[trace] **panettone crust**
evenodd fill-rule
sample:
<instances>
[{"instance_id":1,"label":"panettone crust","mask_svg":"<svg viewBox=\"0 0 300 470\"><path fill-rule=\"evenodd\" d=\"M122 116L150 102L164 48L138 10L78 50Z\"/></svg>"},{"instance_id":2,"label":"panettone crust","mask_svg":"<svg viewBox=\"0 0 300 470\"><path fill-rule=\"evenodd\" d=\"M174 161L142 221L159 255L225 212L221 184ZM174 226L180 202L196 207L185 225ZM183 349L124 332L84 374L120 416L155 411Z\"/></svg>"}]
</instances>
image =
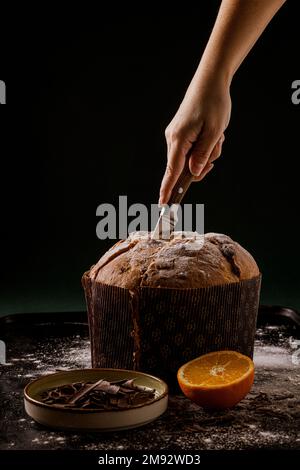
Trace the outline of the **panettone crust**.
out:
<instances>
[{"instance_id":1,"label":"panettone crust","mask_svg":"<svg viewBox=\"0 0 300 470\"><path fill-rule=\"evenodd\" d=\"M243 247L226 235L214 233L210 233L200 236L190 232L176 232L171 240L153 240L146 232L135 232L126 239L117 243L101 257L97 264L92 267L88 274L91 279L100 283L131 289L143 286L162 288L199 288L235 282L253 278L259 276L259 269L253 257Z\"/></svg>"}]
</instances>

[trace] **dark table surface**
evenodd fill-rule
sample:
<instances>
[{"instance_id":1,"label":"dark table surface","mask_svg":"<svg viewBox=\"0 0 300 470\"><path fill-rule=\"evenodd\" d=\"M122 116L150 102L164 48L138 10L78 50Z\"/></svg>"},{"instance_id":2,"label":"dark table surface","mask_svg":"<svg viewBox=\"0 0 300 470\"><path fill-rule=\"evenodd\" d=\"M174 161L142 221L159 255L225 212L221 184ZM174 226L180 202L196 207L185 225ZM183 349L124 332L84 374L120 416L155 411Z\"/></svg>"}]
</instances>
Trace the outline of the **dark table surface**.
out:
<instances>
[{"instance_id":1,"label":"dark table surface","mask_svg":"<svg viewBox=\"0 0 300 470\"><path fill-rule=\"evenodd\" d=\"M0 319L0 339L6 342L7 350L6 365L1 365L0 432L0 449L37 449L136 450L169 449L185 450L218 449L254 449L259 448L300 449L300 357L299 326L289 318L285 318L276 311L270 312L261 311L256 337L254 359L256 370L255 381L251 391L234 409L207 413L180 394L170 394L168 411L154 422L138 429L110 433L74 432L56 431L42 427L25 414L23 403L23 388L30 381L40 376L60 370L90 367L90 358L88 328L84 321L84 314L23 315Z\"/></svg>"}]
</instances>

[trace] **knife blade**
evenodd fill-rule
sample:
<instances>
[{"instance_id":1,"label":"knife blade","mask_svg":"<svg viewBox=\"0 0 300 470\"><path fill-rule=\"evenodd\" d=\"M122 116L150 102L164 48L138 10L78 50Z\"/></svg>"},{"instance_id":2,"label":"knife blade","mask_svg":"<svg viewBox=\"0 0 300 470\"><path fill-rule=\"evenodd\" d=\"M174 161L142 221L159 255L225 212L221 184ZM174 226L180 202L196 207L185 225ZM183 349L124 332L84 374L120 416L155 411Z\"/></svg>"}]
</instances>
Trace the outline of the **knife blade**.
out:
<instances>
[{"instance_id":1,"label":"knife blade","mask_svg":"<svg viewBox=\"0 0 300 470\"><path fill-rule=\"evenodd\" d=\"M178 220L177 213L178 215L178 207L194 178L189 169L189 165L190 151L186 158L185 165L174 186L167 204L163 206L157 223L152 235L151 239L170 239L175 227Z\"/></svg>"}]
</instances>

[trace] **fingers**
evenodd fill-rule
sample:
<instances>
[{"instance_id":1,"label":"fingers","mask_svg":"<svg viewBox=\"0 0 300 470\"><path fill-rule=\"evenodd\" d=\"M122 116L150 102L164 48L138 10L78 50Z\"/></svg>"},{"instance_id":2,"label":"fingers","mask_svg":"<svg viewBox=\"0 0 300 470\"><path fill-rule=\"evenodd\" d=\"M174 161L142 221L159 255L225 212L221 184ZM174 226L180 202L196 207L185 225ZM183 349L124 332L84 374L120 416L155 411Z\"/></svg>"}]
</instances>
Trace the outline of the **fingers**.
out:
<instances>
[{"instance_id":1,"label":"fingers","mask_svg":"<svg viewBox=\"0 0 300 470\"><path fill-rule=\"evenodd\" d=\"M213 130L204 127L204 128L198 139L194 145L191 155L189 163L191 172L195 177L199 177L204 169L220 138L220 134L218 134Z\"/></svg>"},{"instance_id":2,"label":"fingers","mask_svg":"<svg viewBox=\"0 0 300 470\"><path fill-rule=\"evenodd\" d=\"M199 176L194 178L194 181L198 182L202 180L206 175L213 167L211 165L214 161L220 157L222 149L222 145L225 139L225 137L223 133L221 137L218 141L212 151L207 163L203 169L203 170Z\"/></svg>"},{"instance_id":3,"label":"fingers","mask_svg":"<svg viewBox=\"0 0 300 470\"><path fill-rule=\"evenodd\" d=\"M210 131L203 129L203 130L193 147L190 158L189 163L191 173L194 175L194 181L201 181L213 168L213 162L221 156L222 145L225 139L224 133L216 138L216 134ZM190 148L191 144L186 141L183 143L178 139L174 139L172 140L167 138L168 152L168 161L165 173L161 185L159 203L160 205L167 204L174 186L183 169L186 156Z\"/></svg>"},{"instance_id":4,"label":"fingers","mask_svg":"<svg viewBox=\"0 0 300 470\"><path fill-rule=\"evenodd\" d=\"M168 161L165 173L161 184L160 193L159 204L167 204L169 200L172 190L176 182L184 167L185 159L186 152L183 147L179 142L174 142L168 145Z\"/></svg>"},{"instance_id":5,"label":"fingers","mask_svg":"<svg viewBox=\"0 0 300 470\"><path fill-rule=\"evenodd\" d=\"M213 162L220 157L222 149L222 145L225 139L225 137L223 133L220 139L219 139L212 152L209 158L209 162L211 163Z\"/></svg>"},{"instance_id":6,"label":"fingers","mask_svg":"<svg viewBox=\"0 0 300 470\"><path fill-rule=\"evenodd\" d=\"M201 174L198 178L200 178L194 181L200 181L213 169L214 165L213 163L208 162Z\"/></svg>"}]
</instances>

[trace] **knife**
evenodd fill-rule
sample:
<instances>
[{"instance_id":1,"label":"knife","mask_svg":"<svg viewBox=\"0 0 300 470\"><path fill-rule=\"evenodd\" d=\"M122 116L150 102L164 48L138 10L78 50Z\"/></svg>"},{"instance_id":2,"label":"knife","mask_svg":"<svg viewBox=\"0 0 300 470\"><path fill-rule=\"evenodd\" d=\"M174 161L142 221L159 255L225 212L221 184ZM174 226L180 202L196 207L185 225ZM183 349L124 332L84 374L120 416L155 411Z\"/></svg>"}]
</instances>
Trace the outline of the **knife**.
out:
<instances>
[{"instance_id":1,"label":"knife","mask_svg":"<svg viewBox=\"0 0 300 470\"><path fill-rule=\"evenodd\" d=\"M151 238L154 239L170 239L175 227L178 220L177 214L179 205L183 198L187 190L195 177L191 173L189 168L189 164L190 152L186 156L185 164L183 169L175 184L168 202L162 209L157 223Z\"/></svg>"}]
</instances>

